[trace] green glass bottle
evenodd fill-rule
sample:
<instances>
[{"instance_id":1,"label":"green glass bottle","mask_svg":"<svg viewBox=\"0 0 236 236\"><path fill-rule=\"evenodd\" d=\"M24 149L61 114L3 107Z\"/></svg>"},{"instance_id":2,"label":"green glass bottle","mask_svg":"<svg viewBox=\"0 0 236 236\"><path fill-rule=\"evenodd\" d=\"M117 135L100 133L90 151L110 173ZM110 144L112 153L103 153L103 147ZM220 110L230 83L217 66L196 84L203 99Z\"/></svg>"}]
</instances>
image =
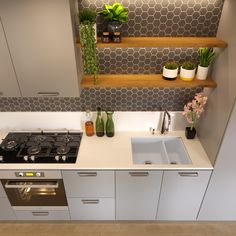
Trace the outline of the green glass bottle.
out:
<instances>
[{"instance_id":1,"label":"green glass bottle","mask_svg":"<svg viewBox=\"0 0 236 236\"><path fill-rule=\"evenodd\" d=\"M102 118L101 108L99 106L97 109L96 127L96 134L99 138L100 137L104 136L104 122Z\"/></svg>"},{"instance_id":2,"label":"green glass bottle","mask_svg":"<svg viewBox=\"0 0 236 236\"><path fill-rule=\"evenodd\" d=\"M108 111L106 112L107 116L106 129L106 136L109 137L113 137L114 135L114 130L115 132L114 127L113 117L113 113L112 111Z\"/></svg>"}]
</instances>

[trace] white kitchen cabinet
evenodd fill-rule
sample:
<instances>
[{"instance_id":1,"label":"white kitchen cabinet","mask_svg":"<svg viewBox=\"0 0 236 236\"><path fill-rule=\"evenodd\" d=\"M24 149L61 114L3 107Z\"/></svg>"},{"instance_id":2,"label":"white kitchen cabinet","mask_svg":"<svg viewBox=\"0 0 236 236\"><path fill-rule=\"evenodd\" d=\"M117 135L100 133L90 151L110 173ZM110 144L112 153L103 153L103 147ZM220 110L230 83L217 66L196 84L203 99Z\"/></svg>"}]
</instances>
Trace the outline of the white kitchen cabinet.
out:
<instances>
[{"instance_id":1,"label":"white kitchen cabinet","mask_svg":"<svg viewBox=\"0 0 236 236\"><path fill-rule=\"evenodd\" d=\"M204 194L206 190L209 179L211 175L211 171L176 171L172 170L170 171L164 171L162 187L161 191L159 204L157 216L157 220L196 220L197 216Z\"/></svg>"},{"instance_id":2,"label":"white kitchen cabinet","mask_svg":"<svg viewBox=\"0 0 236 236\"><path fill-rule=\"evenodd\" d=\"M52 0L0 0L0 13L11 56L19 84L22 95L27 97L42 96L59 96L70 97L79 96L79 90L80 76L78 72L77 52L75 46L76 38L73 31L74 20L73 9L76 1Z\"/></svg>"},{"instance_id":3,"label":"white kitchen cabinet","mask_svg":"<svg viewBox=\"0 0 236 236\"><path fill-rule=\"evenodd\" d=\"M68 198L68 203L70 207L70 211L71 219L74 220L115 220L115 199L113 198Z\"/></svg>"},{"instance_id":4,"label":"white kitchen cabinet","mask_svg":"<svg viewBox=\"0 0 236 236\"><path fill-rule=\"evenodd\" d=\"M4 30L2 26L1 16L0 19L0 97L16 97L21 96L13 65L5 36Z\"/></svg>"},{"instance_id":5,"label":"white kitchen cabinet","mask_svg":"<svg viewBox=\"0 0 236 236\"><path fill-rule=\"evenodd\" d=\"M68 209L62 210L52 210L49 208L47 209L39 210L39 209L21 210L15 210L16 218L19 220L70 220L70 217Z\"/></svg>"},{"instance_id":6,"label":"white kitchen cabinet","mask_svg":"<svg viewBox=\"0 0 236 236\"><path fill-rule=\"evenodd\" d=\"M7 196L0 180L0 198L5 197L6 199Z\"/></svg>"},{"instance_id":7,"label":"white kitchen cabinet","mask_svg":"<svg viewBox=\"0 0 236 236\"><path fill-rule=\"evenodd\" d=\"M12 208L8 199L6 198L1 198L0 196L0 220L15 220L16 218L16 217Z\"/></svg>"},{"instance_id":8,"label":"white kitchen cabinet","mask_svg":"<svg viewBox=\"0 0 236 236\"><path fill-rule=\"evenodd\" d=\"M115 195L114 178L114 171L63 171L62 173L67 197L112 197L112 199Z\"/></svg>"},{"instance_id":9,"label":"white kitchen cabinet","mask_svg":"<svg viewBox=\"0 0 236 236\"><path fill-rule=\"evenodd\" d=\"M164 171L116 171L116 220L155 220L156 216L157 209L160 190L163 172Z\"/></svg>"},{"instance_id":10,"label":"white kitchen cabinet","mask_svg":"<svg viewBox=\"0 0 236 236\"><path fill-rule=\"evenodd\" d=\"M71 218L73 220L115 220L115 184L114 171L62 171L63 179L67 197Z\"/></svg>"}]
</instances>

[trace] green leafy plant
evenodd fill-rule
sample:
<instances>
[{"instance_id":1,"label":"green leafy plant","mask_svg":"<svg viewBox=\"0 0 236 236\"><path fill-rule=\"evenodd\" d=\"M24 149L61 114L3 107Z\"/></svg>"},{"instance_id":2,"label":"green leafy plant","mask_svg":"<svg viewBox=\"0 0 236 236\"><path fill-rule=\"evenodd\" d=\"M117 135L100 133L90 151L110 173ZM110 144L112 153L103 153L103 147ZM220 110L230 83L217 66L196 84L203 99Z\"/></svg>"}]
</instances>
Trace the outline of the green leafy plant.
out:
<instances>
[{"instance_id":1,"label":"green leafy plant","mask_svg":"<svg viewBox=\"0 0 236 236\"><path fill-rule=\"evenodd\" d=\"M182 64L182 68L188 70L192 70L196 68L196 66L193 62L189 61L187 61Z\"/></svg>"},{"instance_id":2,"label":"green leafy plant","mask_svg":"<svg viewBox=\"0 0 236 236\"><path fill-rule=\"evenodd\" d=\"M93 75L94 84L96 84L98 79L98 64L97 59L96 42L95 35L94 22L96 14L92 10L88 9L84 9L78 14L80 24L79 31L80 40L82 56L84 72L86 74Z\"/></svg>"},{"instance_id":3,"label":"green leafy plant","mask_svg":"<svg viewBox=\"0 0 236 236\"><path fill-rule=\"evenodd\" d=\"M173 70L177 69L178 68L178 64L174 61L169 62L165 63L165 65L164 65L166 69Z\"/></svg>"},{"instance_id":4,"label":"green leafy plant","mask_svg":"<svg viewBox=\"0 0 236 236\"><path fill-rule=\"evenodd\" d=\"M116 2L112 5L104 4L104 10L98 13L101 15L106 19L110 21L117 21L121 23L124 23L128 21L128 9L124 8L121 4Z\"/></svg>"},{"instance_id":5,"label":"green leafy plant","mask_svg":"<svg viewBox=\"0 0 236 236\"><path fill-rule=\"evenodd\" d=\"M199 55L200 63L199 65L203 67L208 67L212 61L215 57L215 53L213 48L209 48L207 47L205 48L200 48L199 51Z\"/></svg>"},{"instance_id":6,"label":"green leafy plant","mask_svg":"<svg viewBox=\"0 0 236 236\"><path fill-rule=\"evenodd\" d=\"M90 22L93 23L95 22L96 14L96 12L91 9L87 8L82 9L79 13L78 18L79 16L79 22L82 23Z\"/></svg>"}]
</instances>

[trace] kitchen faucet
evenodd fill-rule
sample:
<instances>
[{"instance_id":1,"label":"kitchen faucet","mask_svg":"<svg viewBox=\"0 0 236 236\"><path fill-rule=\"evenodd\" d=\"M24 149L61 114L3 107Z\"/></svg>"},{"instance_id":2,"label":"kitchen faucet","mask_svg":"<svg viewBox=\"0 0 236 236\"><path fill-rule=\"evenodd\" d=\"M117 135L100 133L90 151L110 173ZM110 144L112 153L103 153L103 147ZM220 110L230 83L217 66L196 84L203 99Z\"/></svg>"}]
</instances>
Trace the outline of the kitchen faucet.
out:
<instances>
[{"instance_id":1,"label":"kitchen faucet","mask_svg":"<svg viewBox=\"0 0 236 236\"><path fill-rule=\"evenodd\" d=\"M168 111L167 111L165 108L164 113L161 129L161 134L165 134L164 133L169 131L169 127L171 122L171 117ZM166 125L166 114L168 117L168 122L166 127Z\"/></svg>"}]
</instances>

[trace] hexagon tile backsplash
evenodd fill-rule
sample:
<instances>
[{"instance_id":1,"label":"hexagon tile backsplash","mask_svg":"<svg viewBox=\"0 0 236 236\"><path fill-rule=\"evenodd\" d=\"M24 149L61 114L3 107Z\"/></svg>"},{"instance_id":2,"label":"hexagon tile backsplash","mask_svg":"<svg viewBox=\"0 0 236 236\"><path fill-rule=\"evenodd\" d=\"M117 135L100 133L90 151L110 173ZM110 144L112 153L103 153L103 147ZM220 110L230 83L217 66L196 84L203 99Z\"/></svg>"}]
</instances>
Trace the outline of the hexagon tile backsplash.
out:
<instances>
[{"instance_id":1,"label":"hexagon tile backsplash","mask_svg":"<svg viewBox=\"0 0 236 236\"><path fill-rule=\"evenodd\" d=\"M102 9L104 3L111 4L117 1L129 9L129 22L122 25L122 36L216 36L224 0L109 0L105 1L97 0L78 0L80 9L88 7L98 10ZM165 108L171 111L178 111L183 109L184 104L192 99L196 93L203 90L199 88L192 89L188 88L178 88L174 89L170 88L119 88L115 89L111 88L101 89L83 89L80 98L0 98L0 111L80 111L89 108L94 111L98 105L105 109L111 109L117 111L156 111ZM146 48L112 49L98 49L98 53L100 73L117 74L117 73L130 74L140 74L161 73L162 67L165 62L171 60L175 60L180 63L186 60L191 60L197 63L198 57L197 49L189 48ZM106 27L106 23L100 16L97 18L98 32L99 36Z\"/></svg>"}]
</instances>

